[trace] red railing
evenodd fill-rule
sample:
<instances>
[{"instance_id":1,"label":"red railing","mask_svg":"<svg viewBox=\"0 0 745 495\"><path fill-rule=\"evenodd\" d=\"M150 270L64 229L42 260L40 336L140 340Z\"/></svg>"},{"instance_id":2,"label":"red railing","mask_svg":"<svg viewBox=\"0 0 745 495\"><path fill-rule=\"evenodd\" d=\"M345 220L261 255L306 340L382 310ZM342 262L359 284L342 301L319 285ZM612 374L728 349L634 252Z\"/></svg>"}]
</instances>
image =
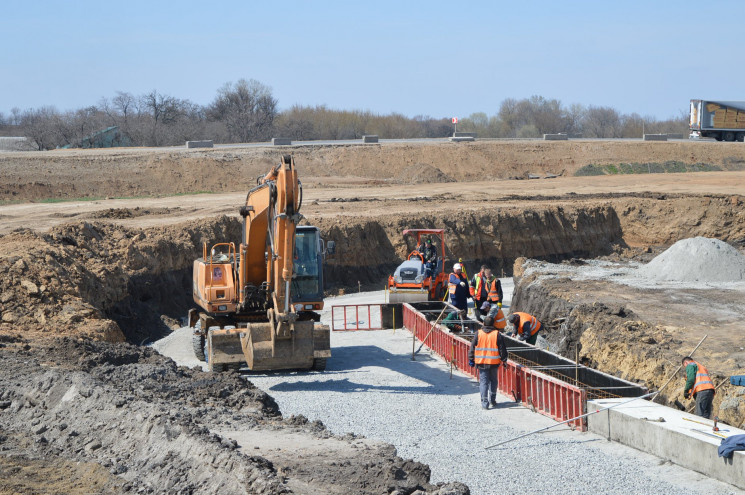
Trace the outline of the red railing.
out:
<instances>
[{"instance_id":1,"label":"red railing","mask_svg":"<svg viewBox=\"0 0 745 495\"><path fill-rule=\"evenodd\" d=\"M361 304L359 305L342 305L332 306L332 331L382 330L382 304Z\"/></svg>"},{"instance_id":2,"label":"red railing","mask_svg":"<svg viewBox=\"0 0 745 495\"><path fill-rule=\"evenodd\" d=\"M498 376L499 380L498 389L500 393L537 411L558 421L563 421L584 414L587 397L585 390L509 360L499 368ZM478 371L468 365L468 353L471 343L462 337L454 335L437 324L432 330L432 323L426 320L425 316L408 304L403 304L403 325L429 348L448 362L452 362L457 369L477 379ZM570 426L586 431L586 422L584 418L572 422Z\"/></svg>"}]
</instances>

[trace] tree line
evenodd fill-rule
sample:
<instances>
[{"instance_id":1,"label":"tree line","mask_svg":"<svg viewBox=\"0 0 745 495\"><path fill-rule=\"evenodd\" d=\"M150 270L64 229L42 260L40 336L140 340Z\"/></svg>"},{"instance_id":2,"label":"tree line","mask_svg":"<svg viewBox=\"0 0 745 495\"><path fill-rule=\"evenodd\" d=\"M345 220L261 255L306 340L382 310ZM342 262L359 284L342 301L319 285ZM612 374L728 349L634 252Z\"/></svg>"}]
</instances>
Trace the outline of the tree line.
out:
<instances>
[{"instance_id":1,"label":"tree line","mask_svg":"<svg viewBox=\"0 0 745 495\"><path fill-rule=\"evenodd\" d=\"M436 118L425 116L408 117L400 114L379 115L368 111L336 110L324 106L295 106L280 112L277 101L269 87L255 80L242 79L234 83L230 82L219 88L213 101L206 106L155 91L137 96L120 90L111 98L103 98L96 104L76 110L61 112L51 105L23 110L14 107L7 115L0 112L0 135L23 135L41 151L66 146L75 147L91 145L91 136L105 129L117 127L108 145L121 146L157 146L180 145L189 140L211 139L217 143L265 142L274 137L290 138L294 140L324 140L357 139L367 134L374 134L384 139L427 138L452 136L453 128L450 118ZM687 133L687 116L682 111L680 116L661 121L634 113L623 114L612 108L573 104L565 107L559 100L534 96L524 99L505 98L495 114L475 113L458 121L458 131L474 132L481 138L523 138L538 137L546 133L566 133L599 138L638 138L644 133Z\"/></svg>"}]
</instances>

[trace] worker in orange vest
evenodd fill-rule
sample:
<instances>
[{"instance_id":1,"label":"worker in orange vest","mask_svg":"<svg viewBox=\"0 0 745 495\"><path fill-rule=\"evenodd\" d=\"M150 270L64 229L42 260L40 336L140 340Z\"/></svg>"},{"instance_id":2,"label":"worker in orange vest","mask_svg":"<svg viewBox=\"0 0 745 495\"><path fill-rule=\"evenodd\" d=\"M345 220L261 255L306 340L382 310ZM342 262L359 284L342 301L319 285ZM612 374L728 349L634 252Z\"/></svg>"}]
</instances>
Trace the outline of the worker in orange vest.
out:
<instances>
[{"instance_id":1,"label":"worker in orange vest","mask_svg":"<svg viewBox=\"0 0 745 495\"><path fill-rule=\"evenodd\" d=\"M507 362L508 356L506 346L501 332L494 328L492 319L487 316L484 320L482 328L477 332L472 341L469 351L469 365L472 367L476 366L479 371L479 382L480 396L482 409L496 408L496 395L498 383L498 369L501 364Z\"/></svg>"},{"instance_id":2,"label":"worker in orange vest","mask_svg":"<svg viewBox=\"0 0 745 495\"><path fill-rule=\"evenodd\" d=\"M514 329L512 335L513 336L517 335L518 339L523 340L532 345L535 345L537 340L537 335L541 328L541 324L536 317L524 312L514 312L507 320L512 324Z\"/></svg>"},{"instance_id":3,"label":"worker in orange vest","mask_svg":"<svg viewBox=\"0 0 745 495\"><path fill-rule=\"evenodd\" d=\"M702 365L694 360L690 357L686 357L682 359L682 364L685 369L687 379L685 384L684 397L687 399L694 397L696 405L695 414L706 418L710 418L712 410L712 403L715 392L715 388L707 369Z\"/></svg>"},{"instance_id":4,"label":"worker in orange vest","mask_svg":"<svg viewBox=\"0 0 745 495\"><path fill-rule=\"evenodd\" d=\"M470 293L474 303L474 313L476 318L479 322L483 322L483 319L489 311L490 306L486 308L486 311L481 311L482 306L487 302L490 292L490 288L494 280L491 269L484 265L482 265L480 270L473 278L470 285Z\"/></svg>"},{"instance_id":5,"label":"worker in orange vest","mask_svg":"<svg viewBox=\"0 0 745 495\"><path fill-rule=\"evenodd\" d=\"M450 299L450 303L458 309L467 311L468 307L467 299L471 297L470 293L468 280L462 271L462 267L461 263L454 263L453 270L449 277L448 288Z\"/></svg>"}]
</instances>

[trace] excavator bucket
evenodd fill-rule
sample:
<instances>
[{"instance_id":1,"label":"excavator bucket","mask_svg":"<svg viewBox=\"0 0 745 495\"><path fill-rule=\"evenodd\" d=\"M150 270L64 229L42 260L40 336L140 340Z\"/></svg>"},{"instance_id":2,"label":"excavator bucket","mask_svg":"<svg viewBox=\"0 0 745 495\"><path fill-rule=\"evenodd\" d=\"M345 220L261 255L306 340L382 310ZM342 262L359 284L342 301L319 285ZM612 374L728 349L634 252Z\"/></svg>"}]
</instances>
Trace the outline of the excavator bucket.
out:
<instances>
[{"instance_id":1,"label":"excavator bucket","mask_svg":"<svg viewBox=\"0 0 745 495\"><path fill-rule=\"evenodd\" d=\"M240 334L246 330L237 328L235 329L212 329L208 332L206 341L207 345L206 354L207 361L210 371L222 371L229 368L233 368L237 369L245 363L245 357L241 345Z\"/></svg>"},{"instance_id":2,"label":"excavator bucket","mask_svg":"<svg viewBox=\"0 0 745 495\"><path fill-rule=\"evenodd\" d=\"M297 321L276 333L272 332L271 323L249 323L240 338L243 355L248 366L253 371L284 369L318 369L321 361L325 364L325 359L330 356L330 334L328 326L315 325L313 321Z\"/></svg>"}]
</instances>

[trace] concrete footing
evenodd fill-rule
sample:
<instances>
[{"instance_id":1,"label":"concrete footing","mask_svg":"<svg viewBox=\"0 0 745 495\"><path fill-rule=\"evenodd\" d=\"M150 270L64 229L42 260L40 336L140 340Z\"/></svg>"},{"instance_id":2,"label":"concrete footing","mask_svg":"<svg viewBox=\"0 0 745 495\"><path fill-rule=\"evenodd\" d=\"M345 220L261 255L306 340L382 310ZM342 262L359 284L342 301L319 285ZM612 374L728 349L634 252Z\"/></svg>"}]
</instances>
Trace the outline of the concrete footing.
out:
<instances>
[{"instance_id":1,"label":"concrete footing","mask_svg":"<svg viewBox=\"0 0 745 495\"><path fill-rule=\"evenodd\" d=\"M213 148L214 146L213 140L201 140L199 141L186 141L186 147L189 148Z\"/></svg>"},{"instance_id":2,"label":"concrete footing","mask_svg":"<svg viewBox=\"0 0 745 495\"><path fill-rule=\"evenodd\" d=\"M667 141L668 139L668 135L666 134L644 134L643 136L643 140L646 141Z\"/></svg>"},{"instance_id":3,"label":"concrete footing","mask_svg":"<svg viewBox=\"0 0 745 495\"><path fill-rule=\"evenodd\" d=\"M363 135L362 140L363 143L378 143L379 141L378 135Z\"/></svg>"},{"instance_id":4,"label":"concrete footing","mask_svg":"<svg viewBox=\"0 0 745 495\"><path fill-rule=\"evenodd\" d=\"M588 416L588 429L611 440L616 441L654 455L705 475L736 486L745 490L745 452L735 451L730 459L719 457L717 450L723 437L739 434L745 434L743 430L720 424L720 431L712 432L713 421L644 400L639 400ZM600 399L586 402L588 413L629 400L625 399Z\"/></svg>"},{"instance_id":5,"label":"concrete footing","mask_svg":"<svg viewBox=\"0 0 745 495\"><path fill-rule=\"evenodd\" d=\"M568 135L566 134L560 133L558 134L544 134L543 137L544 140L568 140Z\"/></svg>"},{"instance_id":6,"label":"concrete footing","mask_svg":"<svg viewBox=\"0 0 745 495\"><path fill-rule=\"evenodd\" d=\"M468 142L475 141L475 138L471 136L454 136L447 138L452 142Z\"/></svg>"},{"instance_id":7,"label":"concrete footing","mask_svg":"<svg viewBox=\"0 0 745 495\"><path fill-rule=\"evenodd\" d=\"M291 139L289 138L273 138L272 141L272 145L275 146L280 146L291 145L292 143Z\"/></svg>"}]
</instances>

